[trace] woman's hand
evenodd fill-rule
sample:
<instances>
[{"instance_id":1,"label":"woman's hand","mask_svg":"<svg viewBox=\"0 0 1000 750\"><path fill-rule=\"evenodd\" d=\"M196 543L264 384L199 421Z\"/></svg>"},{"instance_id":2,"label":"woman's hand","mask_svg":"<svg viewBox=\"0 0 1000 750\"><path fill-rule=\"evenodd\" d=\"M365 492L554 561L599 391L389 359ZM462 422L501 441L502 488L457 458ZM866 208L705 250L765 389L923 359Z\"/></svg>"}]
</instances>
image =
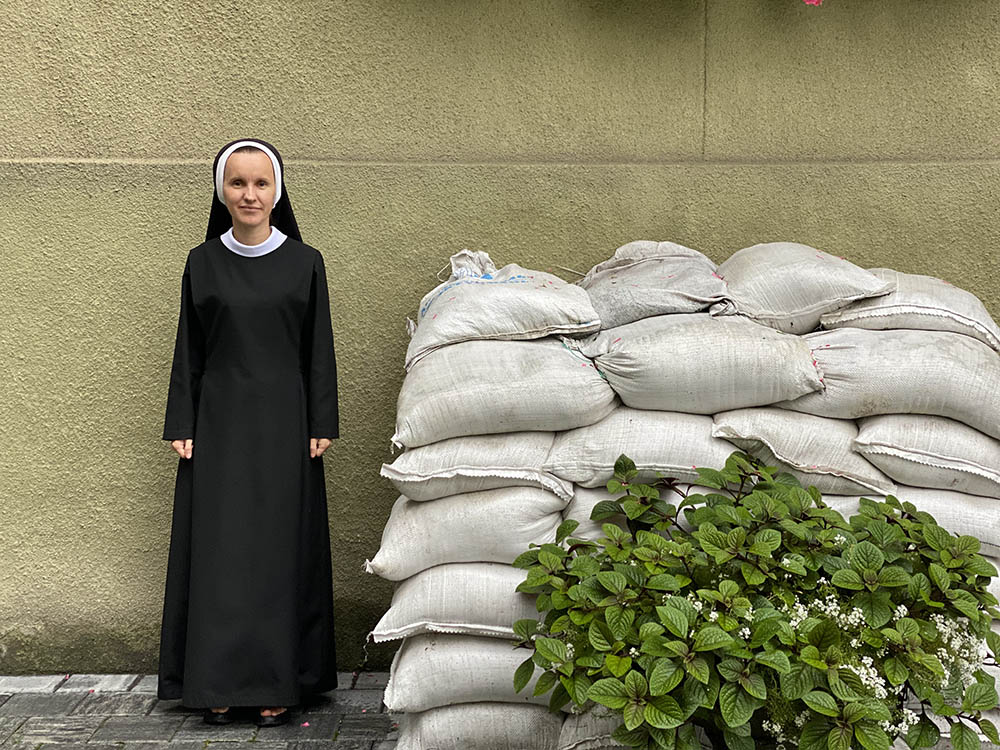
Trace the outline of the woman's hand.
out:
<instances>
[{"instance_id":1,"label":"woman's hand","mask_svg":"<svg viewBox=\"0 0 1000 750\"><path fill-rule=\"evenodd\" d=\"M193 453L193 439L179 439L171 441L171 448L175 450L181 458L191 458Z\"/></svg>"},{"instance_id":2,"label":"woman's hand","mask_svg":"<svg viewBox=\"0 0 1000 750\"><path fill-rule=\"evenodd\" d=\"M314 458L322 455L332 442L329 438L310 438L310 457Z\"/></svg>"}]
</instances>

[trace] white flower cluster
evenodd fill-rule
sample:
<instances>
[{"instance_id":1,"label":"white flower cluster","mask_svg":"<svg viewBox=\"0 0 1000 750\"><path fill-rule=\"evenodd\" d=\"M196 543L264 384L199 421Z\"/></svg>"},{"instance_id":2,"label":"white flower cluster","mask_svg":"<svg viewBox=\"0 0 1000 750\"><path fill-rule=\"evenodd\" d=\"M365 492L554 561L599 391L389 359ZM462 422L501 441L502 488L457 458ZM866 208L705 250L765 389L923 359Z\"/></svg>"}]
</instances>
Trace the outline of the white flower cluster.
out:
<instances>
[{"instance_id":1,"label":"white flower cluster","mask_svg":"<svg viewBox=\"0 0 1000 750\"><path fill-rule=\"evenodd\" d=\"M573 659L575 650L574 647L571 643L567 643L566 646L567 659Z\"/></svg>"},{"instance_id":2,"label":"white flower cluster","mask_svg":"<svg viewBox=\"0 0 1000 750\"><path fill-rule=\"evenodd\" d=\"M976 681L974 674L982 665L988 654L985 639L980 639L968 629L968 618L964 617L949 619L937 613L931 615L944 646L935 653L946 670L941 682L942 687L952 685L964 692L967 687Z\"/></svg>"},{"instance_id":3,"label":"white flower cluster","mask_svg":"<svg viewBox=\"0 0 1000 750\"><path fill-rule=\"evenodd\" d=\"M902 716L898 724L893 724L889 721L878 721L879 726L891 737L901 736L906 734L909 728L919 722L919 717L915 712L908 708L903 708Z\"/></svg>"},{"instance_id":4,"label":"white flower cluster","mask_svg":"<svg viewBox=\"0 0 1000 750\"><path fill-rule=\"evenodd\" d=\"M863 685L871 690L875 698L880 699L885 699L888 695L885 680L879 676L878 670L874 666L873 658L869 656L862 656L860 660L861 665L844 665L845 668L857 674Z\"/></svg>"},{"instance_id":5,"label":"white flower cluster","mask_svg":"<svg viewBox=\"0 0 1000 750\"><path fill-rule=\"evenodd\" d=\"M713 611L708 612L707 616L710 621L714 622L718 620L719 614L719 613L713 610Z\"/></svg>"},{"instance_id":6,"label":"white flower cluster","mask_svg":"<svg viewBox=\"0 0 1000 750\"><path fill-rule=\"evenodd\" d=\"M809 719L811 714L809 710L803 710L795 719L795 726L801 728Z\"/></svg>"},{"instance_id":7,"label":"white flower cluster","mask_svg":"<svg viewBox=\"0 0 1000 750\"><path fill-rule=\"evenodd\" d=\"M836 593L830 593L824 598L817 598L804 604L796 597L793 606L789 608L783 604L781 610L790 615L790 625L794 630L805 619L809 616L811 610L834 620L839 627L843 629L860 630L865 624L864 614L857 606L845 612L840 604Z\"/></svg>"},{"instance_id":8,"label":"white flower cluster","mask_svg":"<svg viewBox=\"0 0 1000 750\"><path fill-rule=\"evenodd\" d=\"M754 609L751 605L744 614L743 617L745 619L752 622L754 614Z\"/></svg>"},{"instance_id":9,"label":"white flower cluster","mask_svg":"<svg viewBox=\"0 0 1000 750\"><path fill-rule=\"evenodd\" d=\"M787 739L781 726L776 723L766 719L762 723L762 728L767 732L773 736L778 743L784 743Z\"/></svg>"},{"instance_id":10,"label":"white flower cluster","mask_svg":"<svg viewBox=\"0 0 1000 750\"><path fill-rule=\"evenodd\" d=\"M632 647L629 651L629 655L633 658L637 657L641 654L640 653L638 649L634 647Z\"/></svg>"},{"instance_id":11,"label":"white flower cluster","mask_svg":"<svg viewBox=\"0 0 1000 750\"><path fill-rule=\"evenodd\" d=\"M908 615L908 608L903 603L899 604L894 612L892 619L894 622Z\"/></svg>"},{"instance_id":12,"label":"white flower cluster","mask_svg":"<svg viewBox=\"0 0 1000 750\"><path fill-rule=\"evenodd\" d=\"M848 542L848 538L839 533L833 537L832 541L835 545L842 546Z\"/></svg>"},{"instance_id":13,"label":"white flower cluster","mask_svg":"<svg viewBox=\"0 0 1000 750\"><path fill-rule=\"evenodd\" d=\"M749 627L743 627L738 630L738 634L740 638L747 639L751 637L751 631Z\"/></svg>"},{"instance_id":14,"label":"white flower cluster","mask_svg":"<svg viewBox=\"0 0 1000 750\"><path fill-rule=\"evenodd\" d=\"M704 603L692 592L689 592L686 598L691 602L696 611L700 613L704 607Z\"/></svg>"}]
</instances>

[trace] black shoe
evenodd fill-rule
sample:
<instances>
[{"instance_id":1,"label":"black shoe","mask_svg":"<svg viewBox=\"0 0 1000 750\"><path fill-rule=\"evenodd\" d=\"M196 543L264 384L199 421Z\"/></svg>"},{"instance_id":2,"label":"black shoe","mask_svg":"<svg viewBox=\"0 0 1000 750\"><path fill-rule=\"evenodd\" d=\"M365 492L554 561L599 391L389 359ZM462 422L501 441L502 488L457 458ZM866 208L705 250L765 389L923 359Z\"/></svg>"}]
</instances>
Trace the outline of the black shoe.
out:
<instances>
[{"instance_id":1,"label":"black shoe","mask_svg":"<svg viewBox=\"0 0 1000 750\"><path fill-rule=\"evenodd\" d=\"M274 714L265 716L260 714L259 710L255 717L255 724L261 727L282 725L288 723L291 709L286 706L285 710L275 715Z\"/></svg>"},{"instance_id":2,"label":"black shoe","mask_svg":"<svg viewBox=\"0 0 1000 750\"><path fill-rule=\"evenodd\" d=\"M204 722L208 724L217 725L231 724L234 720L232 706L223 712L217 712L209 708L204 708Z\"/></svg>"}]
</instances>

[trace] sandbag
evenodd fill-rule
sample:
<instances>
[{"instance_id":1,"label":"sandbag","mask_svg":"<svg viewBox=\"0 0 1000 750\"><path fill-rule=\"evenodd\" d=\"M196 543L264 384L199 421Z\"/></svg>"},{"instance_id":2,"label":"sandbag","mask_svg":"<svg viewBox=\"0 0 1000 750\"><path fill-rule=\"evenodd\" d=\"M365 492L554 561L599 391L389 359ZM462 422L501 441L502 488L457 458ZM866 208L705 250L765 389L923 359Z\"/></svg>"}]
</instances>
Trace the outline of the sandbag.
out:
<instances>
[{"instance_id":1,"label":"sandbag","mask_svg":"<svg viewBox=\"0 0 1000 750\"><path fill-rule=\"evenodd\" d=\"M532 696L536 682L542 672L537 668L527 686L519 692L514 692L513 677L518 666L533 654L531 649L513 647L513 641L465 635L437 634L424 634L405 639L393 659L383 701L388 711L396 712L419 712L442 706L465 703L494 702L548 706L552 693Z\"/></svg>"},{"instance_id":2,"label":"sandbag","mask_svg":"<svg viewBox=\"0 0 1000 750\"><path fill-rule=\"evenodd\" d=\"M405 366L408 370L422 357L440 347L464 341L483 339L515 340L534 339L554 334L581 335L601 329L600 321L587 294L577 286L568 283L554 275L509 264L498 270L486 253L464 250L451 257L452 271L450 279L429 292L421 301L417 323L407 349Z\"/></svg>"},{"instance_id":3,"label":"sandbag","mask_svg":"<svg viewBox=\"0 0 1000 750\"><path fill-rule=\"evenodd\" d=\"M953 490L969 494L1000 498L1000 442L964 424L942 417L919 415L887 415L867 418L860 422L860 430L854 442L855 450L895 480L906 485Z\"/></svg>"},{"instance_id":4,"label":"sandbag","mask_svg":"<svg viewBox=\"0 0 1000 750\"><path fill-rule=\"evenodd\" d=\"M400 719L396 750L555 750L558 744L564 714L551 712L544 706L489 702L481 702L443 706L418 713L404 714Z\"/></svg>"},{"instance_id":5,"label":"sandbag","mask_svg":"<svg viewBox=\"0 0 1000 750\"><path fill-rule=\"evenodd\" d=\"M601 329L608 329L654 315L700 312L727 299L725 283L716 272L716 264L696 250L670 242L634 241L618 248L612 258L594 266L578 284L587 291L601 321Z\"/></svg>"},{"instance_id":6,"label":"sandbag","mask_svg":"<svg viewBox=\"0 0 1000 750\"><path fill-rule=\"evenodd\" d=\"M391 604L370 635L376 643L430 632L453 633L514 639L513 623L520 619L539 617L535 604L536 597L516 591L517 586L525 580L526 571L508 565L493 563L451 563L430 567L401 582L394 592Z\"/></svg>"},{"instance_id":7,"label":"sandbag","mask_svg":"<svg viewBox=\"0 0 1000 750\"><path fill-rule=\"evenodd\" d=\"M982 542L981 555L1000 556L1000 503L996 499L945 490L912 487L899 485L894 495L901 501L913 503L919 511L924 511L933 516L938 524L953 534L974 536ZM857 514L859 497L824 495L823 500L842 514L845 518ZM880 501L876 496L873 500Z\"/></svg>"},{"instance_id":8,"label":"sandbag","mask_svg":"<svg viewBox=\"0 0 1000 750\"><path fill-rule=\"evenodd\" d=\"M816 329L823 314L837 310L857 300L886 294L894 290L892 284L843 259L802 244L791 242L773 242L758 244L738 251L719 266L718 271L727 284L727 293L732 302L713 308L715 314L730 313L733 303L738 313L749 316L758 322L788 333L803 334Z\"/></svg>"},{"instance_id":9,"label":"sandbag","mask_svg":"<svg viewBox=\"0 0 1000 750\"><path fill-rule=\"evenodd\" d=\"M591 708L581 713L568 715L563 723L558 743L558 750L606 750L625 747L611 738L611 734L623 723L621 712L614 711L594 702Z\"/></svg>"},{"instance_id":10,"label":"sandbag","mask_svg":"<svg viewBox=\"0 0 1000 750\"><path fill-rule=\"evenodd\" d=\"M615 461L623 453L634 461L641 481L657 478L657 473L690 482L698 479L693 467L721 468L734 449L726 441L712 437L712 418L703 415L672 412L642 410L620 407L596 424L558 434L543 468L563 479L585 487L600 487L613 477Z\"/></svg>"},{"instance_id":11,"label":"sandbag","mask_svg":"<svg viewBox=\"0 0 1000 750\"><path fill-rule=\"evenodd\" d=\"M853 328L843 328L804 336L824 374L825 389L777 405L783 408L829 417L849 419L888 414L928 414L955 419L995 438L1000 438L1000 400L996 397L1000 382L1000 355L972 337L949 332L898 330L875 331Z\"/></svg>"},{"instance_id":12,"label":"sandbag","mask_svg":"<svg viewBox=\"0 0 1000 750\"><path fill-rule=\"evenodd\" d=\"M912 329L948 331L970 335L1000 352L1000 330L978 297L943 280L925 275L908 274L885 268L873 268L870 273L885 281L895 283L896 289L887 295L858 301L841 310L822 315L821 325L827 329L850 327L873 329Z\"/></svg>"},{"instance_id":13,"label":"sandbag","mask_svg":"<svg viewBox=\"0 0 1000 750\"><path fill-rule=\"evenodd\" d=\"M481 435L451 438L406 451L391 464L382 464L381 475L391 480L399 492L416 501L426 501L450 495L513 486L535 486L545 488L568 500L572 495L572 485L541 469L551 448L555 435L551 432L520 432L492 435Z\"/></svg>"},{"instance_id":14,"label":"sandbag","mask_svg":"<svg viewBox=\"0 0 1000 750\"><path fill-rule=\"evenodd\" d=\"M554 338L531 341L467 341L438 349L417 362L405 377L397 401L396 432L391 441L398 446L412 448L458 436L530 431L553 431L571 429L598 421L614 408L615 394L591 362Z\"/></svg>"},{"instance_id":15,"label":"sandbag","mask_svg":"<svg viewBox=\"0 0 1000 750\"><path fill-rule=\"evenodd\" d=\"M853 442L859 431L854 421L831 419L769 407L725 412L715 415L712 436L726 440L770 465L778 467L794 476L804 487L813 485L822 493L847 495L870 492L885 496L896 490L891 479L853 450Z\"/></svg>"},{"instance_id":16,"label":"sandbag","mask_svg":"<svg viewBox=\"0 0 1000 750\"><path fill-rule=\"evenodd\" d=\"M822 387L821 374L816 368L807 342L799 337L780 333L740 316L714 317L703 313L653 316L600 333L575 343L581 352L596 361L598 367L625 404L634 408L709 414L731 409L770 404L816 391Z\"/></svg>"},{"instance_id":17,"label":"sandbag","mask_svg":"<svg viewBox=\"0 0 1000 750\"><path fill-rule=\"evenodd\" d=\"M460 562L496 562L510 564L533 543L553 542L566 501L546 490L530 487L515 487L455 495L428 502L414 502L401 495L395 503L383 531L380 549L373 559L365 562L365 571L389 580L400 581L436 565Z\"/></svg>"}]
</instances>

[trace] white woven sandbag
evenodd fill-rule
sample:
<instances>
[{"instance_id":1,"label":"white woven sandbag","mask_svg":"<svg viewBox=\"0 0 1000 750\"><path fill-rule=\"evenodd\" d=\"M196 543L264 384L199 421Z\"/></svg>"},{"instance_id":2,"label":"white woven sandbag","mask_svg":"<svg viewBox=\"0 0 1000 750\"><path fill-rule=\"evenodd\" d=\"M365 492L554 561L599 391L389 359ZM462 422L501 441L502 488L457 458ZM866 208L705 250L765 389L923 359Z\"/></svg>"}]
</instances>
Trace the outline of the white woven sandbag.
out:
<instances>
[{"instance_id":1,"label":"white woven sandbag","mask_svg":"<svg viewBox=\"0 0 1000 750\"><path fill-rule=\"evenodd\" d=\"M716 264L696 250L670 242L634 241L618 248L612 258L594 266L578 284L587 291L601 321L601 329L608 329L655 315L699 312L726 300L726 285L716 271Z\"/></svg>"},{"instance_id":2,"label":"white woven sandbag","mask_svg":"<svg viewBox=\"0 0 1000 750\"><path fill-rule=\"evenodd\" d=\"M497 562L510 564L533 543L552 542L567 501L548 491L532 487L514 487L449 496L428 502L414 502L402 495L398 498L384 527L379 551L372 560L365 563L365 570L389 580L400 581L435 565L459 562Z\"/></svg>"},{"instance_id":3,"label":"white woven sandbag","mask_svg":"<svg viewBox=\"0 0 1000 750\"><path fill-rule=\"evenodd\" d=\"M570 429L599 421L614 407L614 393L591 362L556 339L548 338L532 341L470 341L441 348L420 360L405 377L398 397L396 431L392 439L396 446L412 448L458 436L530 431L553 431Z\"/></svg>"},{"instance_id":4,"label":"white woven sandbag","mask_svg":"<svg viewBox=\"0 0 1000 750\"><path fill-rule=\"evenodd\" d=\"M996 397L1000 382L1000 355L972 337L949 332L898 330L873 331L852 327L805 335L824 374L825 389L778 405L783 408L834 418L851 419L884 414L929 414L958 420L991 436L1000 438L1000 400Z\"/></svg>"},{"instance_id":5,"label":"white woven sandbag","mask_svg":"<svg viewBox=\"0 0 1000 750\"><path fill-rule=\"evenodd\" d=\"M803 334L816 329L823 314L839 309L857 300L886 294L893 290L893 285L842 258L825 253L807 245L791 242L773 242L758 244L738 251L719 266L718 272L726 282L728 293L738 313L749 316L761 323L788 333ZM716 314L730 312L730 305L715 309Z\"/></svg>"},{"instance_id":6,"label":"white woven sandbag","mask_svg":"<svg viewBox=\"0 0 1000 750\"><path fill-rule=\"evenodd\" d=\"M770 465L776 466L796 477L803 486L813 485L824 494L851 494L871 492L881 495L891 494L896 486L889 477L852 450L853 442L859 431L854 421L832 419L770 407L725 412L715 415L712 435L728 441Z\"/></svg>"},{"instance_id":7,"label":"white woven sandbag","mask_svg":"<svg viewBox=\"0 0 1000 750\"><path fill-rule=\"evenodd\" d=\"M460 342L481 339L515 340L534 339L555 334L580 335L599 330L600 322L587 294L577 286L568 283L554 275L509 264L498 270L486 253L464 250L451 257L452 271L450 279L429 292L421 301L417 324L408 346L405 365L408 370L423 356L440 347Z\"/></svg>"},{"instance_id":8,"label":"white woven sandbag","mask_svg":"<svg viewBox=\"0 0 1000 750\"><path fill-rule=\"evenodd\" d=\"M583 354L596 360L597 366L626 405L636 408L706 414L750 406L767 405L819 390L822 384L807 343L799 337L783 334L739 316L715 317L702 313L650 317L594 335L575 344Z\"/></svg>"},{"instance_id":9,"label":"white woven sandbag","mask_svg":"<svg viewBox=\"0 0 1000 750\"><path fill-rule=\"evenodd\" d=\"M867 418L860 422L860 431L854 442L855 450L895 480L906 485L953 490L969 494L1000 498L1000 442L962 423L942 417L919 415L886 415Z\"/></svg>"},{"instance_id":10,"label":"white woven sandbag","mask_svg":"<svg viewBox=\"0 0 1000 750\"><path fill-rule=\"evenodd\" d=\"M442 706L485 701L548 706L551 692L536 697L532 694L541 670L537 669L526 687L515 693L513 679L518 666L533 654L529 648L513 648L513 642L494 638L446 634L422 634L404 640L392 662L383 701L390 712L419 712Z\"/></svg>"},{"instance_id":11,"label":"white woven sandbag","mask_svg":"<svg viewBox=\"0 0 1000 750\"><path fill-rule=\"evenodd\" d=\"M590 709L578 714L569 714L563 723L558 744L558 750L606 750L625 747L612 739L611 735L623 722L621 712L615 712L595 702Z\"/></svg>"},{"instance_id":12,"label":"white woven sandbag","mask_svg":"<svg viewBox=\"0 0 1000 750\"><path fill-rule=\"evenodd\" d=\"M400 719L396 750L556 750L565 714L551 712L544 706L489 702L481 702L444 706L417 713L403 714Z\"/></svg>"},{"instance_id":13,"label":"white woven sandbag","mask_svg":"<svg viewBox=\"0 0 1000 750\"><path fill-rule=\"evenodd\" d=\"M980 554L1000 557L1000 503L996 499L939 489L919 488L899 485L894 495L901 501L913 503L918 510L931 514L938 524L953 534L974 536L982 542ZM823 500L846 518L857 513L859 497L824 495ZM872 500L881 501L877 496Z\"/></svg>"},{"instance_id":14,"label":"white woven sandbag","mask_svg":"<svg viewBox=\"0 0 1000 750\"><path fill-rule=\"evenodd\" d=\"M623 453L634 461L641 481L656 478L657 473L686 481L694 481L698 477L693 467L721 468L734 449L726 441L712 437L712 418L703 415L674 412L642 410L620 407L598 423L558 434L543 468L561 478L585 487L602 487L613 477L615 461Z\"/></svg>"},{"instance_id":15,"label":"white woven sandbag","mask_svg":"<svg viewBox=\"0 0 1000 750\"><path fill-rule=\"evenodd\" d=\"M511 486L535 486L547 489L566 499L572 496L572 485L541 469L551 448L555 435L551 432L519 432L490 435L455 437L406 451L391 464L382 464L381 475L391 480L398 491L414 501L426 501L450 495Z\"/></svg>"},{"instance_id":16,"label":"white woven sandbag","mask_svg":"<svg viewBox=\"0 0 1000 750\"><path fill-rule=\"evenodd\" d=\"M379 642L413 636L420 633L435 632L514 638L513 623L520 619L538 618L534 596L515 591L517 586L525 580L525 571L509 565L494 563L449 563L428 568L401 582L394 592L391 604L371 634L374 641Z\"/></svg>"},{"instance_id":17,"label":"white woven sandbag","mask_svg":"<svg viewBox=\"0 0 1000 750\"><path fill-rule=\"evenodd\" d=\"M883 296L858 301L841 310L823 315L820 322L824 328L854 327L872 329L914 329L948 331L970 335L1000 352L1000 330L978 297L943 280L929 276L903 273L891 269L875 268L870 272L882 280L896 284L896 290Z\"/></svg>"}]
</instances>

